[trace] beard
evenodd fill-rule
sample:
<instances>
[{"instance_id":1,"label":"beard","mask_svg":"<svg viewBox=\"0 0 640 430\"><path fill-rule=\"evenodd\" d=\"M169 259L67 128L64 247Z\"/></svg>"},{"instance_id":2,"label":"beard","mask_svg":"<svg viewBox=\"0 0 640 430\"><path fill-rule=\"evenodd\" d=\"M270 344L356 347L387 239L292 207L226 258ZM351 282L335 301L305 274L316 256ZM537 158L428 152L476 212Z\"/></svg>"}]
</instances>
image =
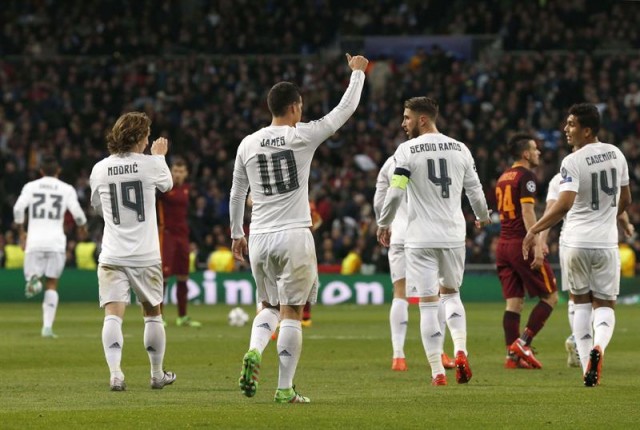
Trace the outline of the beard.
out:
<instances>
[{"instance_id":1,"label":"beard","mask_svg":"<svg viewBox=\"0 0 640 430\"><path fill-rule=\"evenodd\" d=\"M415 138L419 136L419 129L417 125L410 129L406 129L406 133L410 139L411 139Z\"/></svg>"}]
</instances>

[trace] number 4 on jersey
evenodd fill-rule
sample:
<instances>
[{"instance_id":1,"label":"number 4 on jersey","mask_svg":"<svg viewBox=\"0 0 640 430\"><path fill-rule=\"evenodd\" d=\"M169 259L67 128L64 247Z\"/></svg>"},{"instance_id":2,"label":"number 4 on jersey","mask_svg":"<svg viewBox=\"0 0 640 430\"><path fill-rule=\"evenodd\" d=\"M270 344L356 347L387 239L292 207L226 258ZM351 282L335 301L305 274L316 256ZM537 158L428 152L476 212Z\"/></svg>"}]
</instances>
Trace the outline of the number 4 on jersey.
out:
<instances>
[{"instance_id":1,"label":"number 4 on jersey","mask_svg":"<svg viewBox=\"0 0 640 430\"><path fill-rule=\"evenodd\" d=\"M441 186L441 198L449 198L450 194L449 187L452 182L451 178L448 175L447 159L438 159L439 164L440 176L438 177L436 172L435 163L433 159L428 159L427 162L428 172L428 176L429 180L437 186Z\"/></svg>"}]
</instances>

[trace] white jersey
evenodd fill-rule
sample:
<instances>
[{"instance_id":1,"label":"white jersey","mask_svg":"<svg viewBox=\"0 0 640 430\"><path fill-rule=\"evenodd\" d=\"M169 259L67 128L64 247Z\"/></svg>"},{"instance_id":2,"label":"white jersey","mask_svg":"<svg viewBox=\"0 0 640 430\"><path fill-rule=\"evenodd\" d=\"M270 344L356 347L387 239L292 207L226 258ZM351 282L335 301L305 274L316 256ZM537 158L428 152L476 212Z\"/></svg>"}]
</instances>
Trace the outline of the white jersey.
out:
<instances>
[{"instance_id":1,"label":"white jersey","mask_svg":"<svg viewBox=\"0 0 640 430\"><path fill-rule=\"evenodd\" d=\"M173 187L171 174L163 155L147 155L135 153L126 154L112 155L97 163L93 168L90 179L91 189L91 203L103 216L105 224L101 252L99 258L100 263L132 267L146 267L161 263L156 212L156 189L164 193Z\"/></svg>"},{"instance_id":2,"label":"white jersey","mask_svg":"<svg viewBox=\"0 0 640 430\"><path fill-rule=\"evenodd\" d=\"M484 220L489 218L488 208L481 184L475 169L474 161L468 148L462 143L440 133L425 133L400 145L395 154L396 170L403 170L410 179L407 187L408 201L408 217L405 244L407 248L451 248L464 246L466 233L466 222L461 206L463 187L477 218Z\"/></svg>"},{"instance_id":3,"label":"white jersey","mask_svg":"<svg viewBox=\"0 0 640 430\"><path fill-rule=\"evenodd\" d=\"M379 219L387 191L390 186L392 177L396 166L393 155L386 160L377 177L376 190L374 197L374 209L377 221ZM391 226L391 237L390 244L395 245L404 245L406 234L407 224L407 206L406 197L398 208Z\"/></svg>"},{"instance_id":4,"label":"white jersey","mask_svg":"<svg viewBox=\"0 0 640 430\"><path fill-rule=\"evenodd\" d=\"M559 196L561 176L558 172L550 181L548 186L548 190L546 198L547 202L551 200L557 201Z\"/></svg>"},{"instance_id":5,"label":"white jersey","mask_svg":"<svg viewBox=\"0 0 640 430\"><path fill-rule=\"evenodd\" d=\"M250 187L253 203L250 229L252 233L258 234L311 226L311 217L308 196L308 182L312 158L318 146L340 128L354 112L359 102L365 76L363 71L354 71L351 75L350 84L338 105L329 113L319 120L306 123L298 123L295 127L285 126L268 126L246 137L239 145L235 161L230 199L231 237L235 239L245 236L242 228L243 212L247 192Z\"/></svg>"},{"instance_id":6,"label":"white jersey","mask_svg":"<svg viewBox=\"0 0 640 430\"><path fill-rule=\"evenodd\" d=\"M80 206L75 189L70 185L52 176L46 176L37 180L28 183L24 186L20 195L14 206L14 221L18 224L23 224L25 220L25 209L29 209L29 220L26 247L26 252L35 251L45 251L66 252L66 238L63 227L65 211L69 210L73 216L77 225L85 225L86 217Z\"/></svg>"},{"instance_id":7,"label":"white jersey","mask_svg":"<svg viewBox=\"0 0 640 430\"><path fill-rule=\"evenodd\" d=\"M560 244L568 247L587 248L617 248L618 244L617 217L621 186L629 185L629 174L626 158L618 148L610 144L598 142L586 145L566 157L561 164L561 173L560 192L572 191L577 193L573 206L567 214L564 222Z\"/></svg>"}]
</instances>

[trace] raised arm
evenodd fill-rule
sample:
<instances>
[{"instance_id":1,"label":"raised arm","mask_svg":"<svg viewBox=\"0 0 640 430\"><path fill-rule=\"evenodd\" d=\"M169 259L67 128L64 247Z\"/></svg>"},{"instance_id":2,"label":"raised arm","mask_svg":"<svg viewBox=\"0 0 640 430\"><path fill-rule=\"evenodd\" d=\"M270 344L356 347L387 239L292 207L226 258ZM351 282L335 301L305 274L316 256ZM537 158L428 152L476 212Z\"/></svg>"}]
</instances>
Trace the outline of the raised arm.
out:
<instances>
[{"instance_id":1,"label":"raised arm","mask_svg":"<svg viewBox=\"0 0 640 430\"><path fill-rule=\"evenodd\" d=\"M355 111L359 103L365 79L365 75L364 71L368 64L368 60L362 56L352 56L347 53L347 60L352 72L349 85L338 105L330 112L319 120L306 123L300 123L295 126L303 140L319 144L335 133L351 116Z\"/></svg>"}]
</instances>

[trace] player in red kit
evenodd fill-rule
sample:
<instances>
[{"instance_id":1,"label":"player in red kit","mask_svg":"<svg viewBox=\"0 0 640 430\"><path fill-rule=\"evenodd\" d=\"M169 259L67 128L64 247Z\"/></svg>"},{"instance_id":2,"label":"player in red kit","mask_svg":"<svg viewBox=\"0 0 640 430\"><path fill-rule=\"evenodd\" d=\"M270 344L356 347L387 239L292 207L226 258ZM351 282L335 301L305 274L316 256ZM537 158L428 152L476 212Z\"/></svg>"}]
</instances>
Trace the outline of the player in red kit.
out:
<instances>
[{"instance_id":1,"label":"player in red kit","mask_svg":"<svg viewBox=\"0 0 640 430\"><path fill-rule=\"evenodd\" d=\"M176 159L171 166L171 170L174 186L169 192L160 195L158 199L158 212L160 243L162 255L162 263L164 279L175 274L177 282L177 289L178 317L175 323L179 326L200 327L201 323L193 320L187 315L188 291L187 285L189 269L189 254L190 250L189 241L188 211L190 186L185 182L188 175L187 163L181 159Z\"/></svg>"},{"instance_id":2,"label":"player in red kit","mask_svg":"<svg viewBox=\"0 0 640 430\"><path fill-rule=\"evenodd\" d=\"M533 338L541 330L556 304L558 299L555 276L543 253L542 243L536 243L534 251L526 262L518 252L528 229L537 221L534 208L537 187L535 175L531 170L539 164L540 152L533 137L525 134L517 134L510 139L508 146L512 157L516 160L512 167L505 171L498 180L495 190L501 225L501 230L496 253L496 266L506 304L503 320L503 325L507 350L505 368L542 368L541 364L536 358L530 346ZM525 291L532 297L539 297L539 302L532 310L524 331L520 334L520 316L524 306Z\"/></svg>"}]
</instances>

